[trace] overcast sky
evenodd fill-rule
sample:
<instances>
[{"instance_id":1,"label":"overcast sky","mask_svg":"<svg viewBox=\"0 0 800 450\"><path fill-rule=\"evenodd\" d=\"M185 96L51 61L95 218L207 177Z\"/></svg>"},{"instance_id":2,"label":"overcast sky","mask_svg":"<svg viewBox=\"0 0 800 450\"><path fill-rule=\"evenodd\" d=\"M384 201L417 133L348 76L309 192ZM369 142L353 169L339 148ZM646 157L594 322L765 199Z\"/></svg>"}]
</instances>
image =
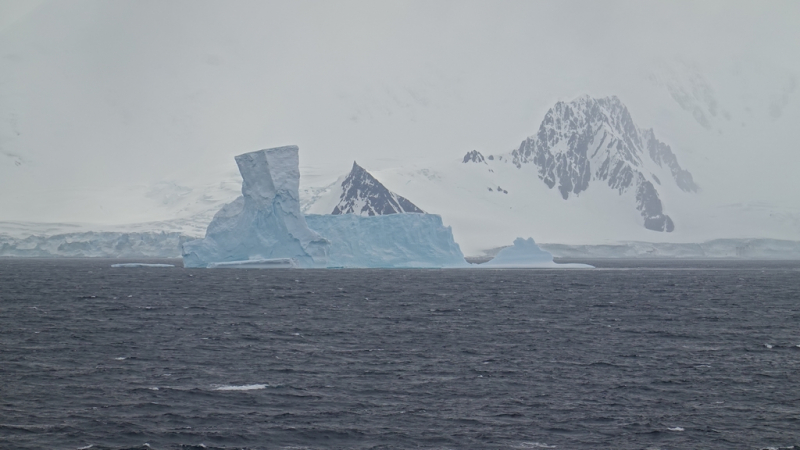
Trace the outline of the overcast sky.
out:
<instances>
[{"instance_id":1,"label":"overcast sky","mask_svg":"<svg viewBox=\"0 0 800 450\"><path fill-rule=\"evenodd\" d=\"M596 96L617 95L630 109L635 122L668 142L701 185L754 200L762 198L800 207L796 173L800 166L797 126L800 118L800 1L667 1L299 1L3 1L0 8L0 200L34 190L32 205L67 185L99 188L170 179L190 183L232 162L237 153L292 143L301 147L301 165L336 173L346 172L355 158L367 168L378 169L432 156L457 158L473 148L488 153L506 152L535 131L551 104L585 94ZM7 210L0 219L25 218L25 209ZM752 190L741 184L742 177L752 177ZM705 123L697 118L696 108L705 113Z\"/></svg>"}]
</instances>

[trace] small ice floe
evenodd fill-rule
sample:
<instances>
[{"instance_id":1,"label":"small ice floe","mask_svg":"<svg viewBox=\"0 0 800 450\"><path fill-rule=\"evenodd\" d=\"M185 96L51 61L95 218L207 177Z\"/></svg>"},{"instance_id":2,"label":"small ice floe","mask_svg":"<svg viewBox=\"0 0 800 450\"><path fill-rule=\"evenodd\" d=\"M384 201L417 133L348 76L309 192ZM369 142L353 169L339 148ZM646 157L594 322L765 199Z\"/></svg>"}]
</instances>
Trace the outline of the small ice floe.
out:
<instances>
[{"instance_id":1,"label":"small ice floe","mask_svg":"<svg viewBox=\"0 0 800 450\"><path fill-rule=\"evenodd\" d=\"M512 446L512 447L517 448L525 449L540 448L556 448L556 446L545 444L547 443L535 442L520 442L520 443Z\"/></svg>"},{"instance_id":2,"label":"small ice floe","mask_svg":"<svg viewBox=\"0 0 800 450\"><path fill-rule=\"evenodd\" d=\"M123 361L121 360L125 360L128 358L126 357L115 357L114 360Z\"/></svg>"},{"instance_id":3,"label":"small ice floe","mask_svg":"<svg viewBox=\"0 0 800 450\"><path fill-rule=\"evenodd\" d=\"M768 349L772 349L774 346L771 344L765 343L764 346Z\"/></svg>"},{"instance_id":4,"label":"small ice floe","mask_svg":"<svg viewBox=\"0 0 800 450\"><path fill-rule=\"evenodd\" d=\"M671 431L676 432L680 432L685 431L685 429L681 427L668 427L668 430Z\"/></svg>"},{"instance_id":5,"label":"small ice floe","mask_svg":"<svg viewBox=\"0 0 800 450\"><path fill-rule=\"evenodd\" d=\"M208 268L240 268L244 269L251 268L258 268L262 269L267 268L296 268L300 266L294 258L277 258L275 259L263 259L247 260L224 262L212 262L207 265Z\"/></svg>"},{"instance_id":6,"label":"small ice floe","mask_svg":"<svg viewBox=\"0 0 800 450\"><path fill-rule=\"evenodd\" d=\"M266 384L252 384L250 385L238 385L240 386L232 385L218 386L214 388L214 390L221 391L240 391L257 390L264 389L269 386Z\"/></svg>"},{"instance_id":7,"label":"small ice floe","mask_svg":"<svg viewBox=\"0 0 800 450\"><path fill-rule=\"evenodd\" d=\"M161 268L170 267L176 267L171 264L159 264L137 263L120 263L118 264L112 264L111 267L114 268L126 268L149 267L163 267Z\"/></svg>"}]
</instances>

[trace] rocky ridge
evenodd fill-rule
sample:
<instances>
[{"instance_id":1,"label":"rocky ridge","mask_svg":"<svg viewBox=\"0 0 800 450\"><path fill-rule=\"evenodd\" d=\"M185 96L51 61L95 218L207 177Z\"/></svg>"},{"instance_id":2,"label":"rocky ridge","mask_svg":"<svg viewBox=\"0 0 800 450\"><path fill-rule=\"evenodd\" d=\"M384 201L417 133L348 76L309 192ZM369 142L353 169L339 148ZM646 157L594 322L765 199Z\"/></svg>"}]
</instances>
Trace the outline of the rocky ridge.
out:
<instances>
[{"instance_id":1,"label":"rocky ridge","mask_svg":"<svg viewBox=\"0 0 800 450\"><path fill-rule=\"evenodd\" d=\"M351 171L342 183L342 192L338 203L330 214L336 215L343 214L353 214L365 216L383 215L401 213L424 213L424 211L405 198L390 191L367 171L354 162Z\"/></svg>"},{"instance_id":2,"label":"rocky ridge","mask_svg":"<svg viewBox=\"0 0 800 450\"><path fill-rule=\"evenodd\" d=\"M528 165L536 166L538 177L550 188L557 188L563 199L568 200L571 195L579 195L592 185L603 184L623 195L631 195L646 228L655 231L672 232L675 227L672 217L665 214L658 188L663 182L654 172L667 173L675 184L682 192L695 192L699 189L690 172L681 167L670 146L658 140L652 129L640 129L635 125L627 108L616 96L598 99L582 96L570 102L558 102L547 112L536 134L524 140L517 149L505 156L518 168ZM465 154L463 162L485 163L494 157L484 158L477 150Z\"/></svg>"}]
</instances>

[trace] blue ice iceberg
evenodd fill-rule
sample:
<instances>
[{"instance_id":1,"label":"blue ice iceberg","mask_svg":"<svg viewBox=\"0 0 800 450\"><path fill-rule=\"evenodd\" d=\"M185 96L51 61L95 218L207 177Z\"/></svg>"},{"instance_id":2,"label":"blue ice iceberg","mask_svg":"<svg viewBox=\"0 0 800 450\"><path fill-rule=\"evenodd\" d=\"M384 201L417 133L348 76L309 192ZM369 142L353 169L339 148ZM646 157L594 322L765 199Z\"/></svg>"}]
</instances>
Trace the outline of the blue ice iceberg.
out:
<instances>
[{"instance_id":1,"label":"blue ice iceberg","mask_svg":"<svg viewBox=\"0 0 800 450\"><path fill-rule=\"evenodd\" d=\"M476 267L481 268L490 268L494 269L505 268L593 268L593 266L582 264L563 264L555 263L551 254L539 248L532 238L525 239L521 238L516 238L512 246L504 248L491 260Z\"/></svg>"},{"instance_id":2,"label":"blue ice iceberg","mask_svg":"<svg viewBox=\"0 0 800 450\"><path fill-rule=\"evenodd\" d=\"M440 216L433 214L404 213L388 215L362 216L353 214L335 215L306 215L308 226L330 242L328 267L363 268L450 268L471 266L465 260L459 246L455 241L450 227L445 227Z\"/></svg>"},{"instance_id":3,"label":"blue ice iceberg","mask_svg":"<svg viewBox=\"0 0 800 450\"><path fill-rule=\"evenodd\" d=\"M309 229L299 207L299 165L298 146L287 146L242 154L235 158L243 179L242 196L222 208L215 216L209 225L204 239L183 243L184 267L207 267L218 264L257 260L266 267L272 261L279 262L288 258L293 260L292 265L303 267L326 267L330 243L319 235Z\"/></svg>"},{"instance_id":4,"label":"blue ice iceberg","mask_svg":"<svg viewBox=\"0 0 800 450\"><path fill-rule=\"evenodd\" d=\"M231 268L311 268L320 267L377 268L412 268L469 267L454 239L450 228L444 226L440 216L427 214L397 214L367 217L354 215L314 215L306 217L299 210L299 163L297 146L290 146L258 151L237 156L236 161L243 179L242 196L225 206L217 213L207 229L205 238L183 243L184 267Z\"/></svg>"}]
</instances>

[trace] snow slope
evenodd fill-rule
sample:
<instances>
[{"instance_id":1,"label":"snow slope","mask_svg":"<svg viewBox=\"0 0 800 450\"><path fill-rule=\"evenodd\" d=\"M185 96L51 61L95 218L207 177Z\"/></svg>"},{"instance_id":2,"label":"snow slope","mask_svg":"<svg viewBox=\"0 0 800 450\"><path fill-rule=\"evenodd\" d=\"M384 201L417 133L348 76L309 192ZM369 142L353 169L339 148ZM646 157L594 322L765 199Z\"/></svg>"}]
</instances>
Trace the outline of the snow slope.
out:
<instances>
[{"instance_id":1,"label":"snow slope","mask_svg":"<svg viewBox=\"0 0 800 450\"><path fill-rule=\"evenodd\" d=\"M715 239L744 239L764 237L789 240L800 240L800 208L766 202L721 203L714 177L708 180L693 177L691 164L683 163L685 152L657 139L654 130L637 127L622 102L614 97L599 100L580 96L576 101L555 105L541 122L539 132L511 151L484 154L474 149L462 157L433 161L414 161L392 168L373 172L374 176L391 191L412 199L421 209L441 215L446 225L452 225L454 236L467 256L479 256L499 247L508 246L516 236L535 236L538 242L571 245L598 245L631 242L698 243ZM303 210L309 213L326 213L337 192L334 186L318 190L315 197L306 197Z\"/></svg>"},{"instance_id":2,"label":"snow slope","mask_svg":"<svg viewBox=\"0 0 800 450\"><path fill-rule=\"evenodd\" d=\"M602 183L624 195L631 197L642 217L645 228L656 231L673 232L675 222L664 213L658 191L673 185L685 192L696 192L698 188L690 172L682 168L670 147L656 139L652 129L644 130L636 126L627 108L617 97L595 99L588 96L582 96L568 103L559 102L547 112L536 135L529 137L507 157L520 169L524 163L537 166L539 178L550 188L556 187L565 200L588 189L591 183L595 185Z\"/></svg>"},{"instance_id":3,"label":"snow slope","mask_svg":"<svg viewBox=\"0 0 800 450\"><path fill-rule=\"evenodd\" d=\"M477 139L475 123L465 124L463 134L435 126L404 146L384 139L386 148L375 148L376 159L370 160L330 136L326 137L343 162L364 157L374 176L391 191L413 200L418 208L441 215L465 253L471 256L510 244L516 236L533 236L544 245L618 244L623 242L698 243L715 239L740 240L747 239L800 240L800 196L795 188L796 170L800 165L795 129L800 117L800 84L796 68L755 57L726 60L669 59L665 56L638 64L620 77L585 77L534 84L520 98L492 99L492 113L503 119L486 125L502 132L502 138ZM215 212L238 196L241 179L227 153L252 145L229 135L212 142L218 155L193 158L165 175L162 169L148 181L114 174L114 184L81 184L82 177L65 178L72 155L51 161L35 150L48 147L34 138L47 135L33 130L29 118L8 114L3 117L0 163L0 233L19 239L34 235L50 236L76 232L173 232L201 238ZM662 205L662 213L675 223L672 233L645 230L634 198L623 199L611 189L593 185L563 202L557 187L550 189L539 179L541 169L531 162L511 171L512 161L488 160L489 155L509 155L539 127L548 110L561 100L566 104L585 91L598 98L615 95L624 103L639 129L652 129L658 140L669 145L681 168L689 171L700 190L689 193L673 186L671 171L642 170L643 175L655 174L663 185L650 178ZM301 168L300 200L302 212L329 214L339 202L346 165L318 164L310 157ZM463 163L464 153L477 148L487 164ZM95 160L77 159L82 167L97 167L91 173L108 170L108 166ZM195 142L177 138L164 148L195 147ZM462 104L458 108L483 114L481 105ZM261 142L278 140L267 132L256 139ZM419 159L419 147L437 157ZM517 102L509 110L498 106L508 101ZM378 159L390 154L394 162ZM131 149L125 153L144 157Z\"/></svg>"},{"instance_id":4,"label":"snow slope","mask_svg":"<svg viewBox=\"0 0 800 450\"><path fill-rule=\"evenodd\" d=\"M536 167L529 165L518 168L507 158L497 159L490 165L464 164L459 157L444 161L415 164L374 172L375 176L392 191L413 199L420 208L441 215L446 225L452 226L455 238L467 256L484 255L488 250L509 245L516 236L535 236L539 243L582 244L615 244L629 241L652 242L697 243L720 238L743 239L764 236L775 239L800 240L800 211L763 203L719 204L705 196L675 189L660 191L665 213L675 220L675 230L670 233L649 230L641 225L641 217L629 198L602 185L592 186L577 196L564 200L558 190L549 188L539 179ZM313 202L306 210L315 213ZM759 229L759 234L754 236L753 229Z\"/></svg>"}]
</instances>

